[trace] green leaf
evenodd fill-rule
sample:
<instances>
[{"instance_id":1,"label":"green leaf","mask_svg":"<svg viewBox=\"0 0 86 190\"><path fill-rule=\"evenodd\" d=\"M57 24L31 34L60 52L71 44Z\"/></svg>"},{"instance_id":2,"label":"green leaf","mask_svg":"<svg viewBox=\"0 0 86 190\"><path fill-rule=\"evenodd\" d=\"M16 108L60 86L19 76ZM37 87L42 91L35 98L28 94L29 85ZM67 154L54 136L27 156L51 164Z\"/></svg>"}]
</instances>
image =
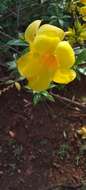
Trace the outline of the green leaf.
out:
<instances>
[{"instance_id":1,"label":"green leaf","mask_svg":"<svg viewBox=\"0 0 86 190\"><path fill-rule=\"evenodd\" d=\"M77 70L82 74L86 76L86 67L80 68L82 67L78 67Z\"/></svg>"},{"instance_id":2,"label":"green leaf","mask_svg":"<svg viewBox=\"0 0 86 190\"><path fill-rule=\"evenodd\" d=\"M53 96L49 94L47 97L47 99L53 102L55 102L55 100Z\"/></svg>"},{"instance_id":3,"label":"green leaf","mask_svg":"<svg viewBox=\"0 0 86 190\"><path fill-rule=\"evenodd\" d=\"M64 84L56 84L56 88L61 91L62 90L64 90L65 86Z\"/></svg>"},{"instance_id":4,"label":"green leaf","mask_svg":"<svg viewBox=\"0 0 86 190\"><path fill-rule=\"evenodd\" d=\"M41 94L46 97L49 95L48 91L44 90L46 91L42 91Z\"/></svg>"},{"instance_id":5,"label":"green leaf","mask_svg":"<svg viewBox=\"0 0 86 190\"><path fill-rule=\"evenodd\" d=\"M82 51L82 49L78 46L74 48L75 54L77 55L81 53Z\"/></svg>"},{"instance_id":6,"label":"green leaf","mask_svg":"<svg viewBox=\"0 0 86 190\"><path fill-rule=\"evenodd\" d=\"M79 53L76 59L76 63L75 64L79 65L84 64L82 63L86 61L86 48L82 50L81 53Z\"/></svg>"},{"instance_id":7,"label":"green leaf","mask_svg":"<svg viewBox=\"0 0 86 190\"><path fill-rule=\"evenodd\" d=\"M33 100L33 104L36 105L42 100L42 95L38 93L34 95Z\"/></svg>"},{"instance_id":8,"label":"green leaf","mask_svg":"<svg viewBox=\"0 0 86 190\"><path fill-rule=\"evenodd\" d=\"M6 63L7 66L9 71L11 71L17 69L16 67L16 63L13 59L13 61L10 61Z\"/></svg>"},{"instance_id":9,"label":"green leaf","mask_svg":"<svg viewBox=\"0 0 86 190\"><path fill-rule=\"evenodd\" d=\"M18 46L28 46L28 44L22 40L20 39L14 39L9 41L8 40L7 45Z\"/></svg>"},{"instance_id":10,"label":"green leaf","mask_svg":"<svg viewBox=\"0 0 86 190\"><path fill-rule=\"evenodd\" d=\"M41 101L45 101L46 99L51 101L54 102L55 102L54 97L47 92L49 91L43 91L39 93L34 93L33 101L34 105L36 105Z\"/></svg>"},{"instance_id":11,"label":"green leaf","mask_svg":"<svg viewBox=\"0 0 86 190\"><path fill-rule=\"evenodd\" d=\"M54 97L51 95L50 95L48 91L44 91L40 93L47 99L53 102L55 102Z\"/></svg>"},{"instance_id":12,"label":"green leaf","mask_svg":"<svg viewBox=\"0 0 86 190\"><path fill-rule=\"evenodd\" d=\"M29 46L28 44L28 48L27 46L21 53L23 55L30 51Z\"/></svg>"},{"instance_id":13,"label":"green leaf","mask_svg":"<svg viewBox=\"0 0 86 190\"><path fill-rule=\"evenodd\" d=\"M8 80L4 83L8 85L15 83L14 82L14 80Z\"/></svg>"},{"instance_id":14,"label":"green leaf","mask_svg":"<svg viewBox=\"0 0 86 190\"><path fill-rule=\"evenodd\" d=\"M52 83L51 82L48 88L48 89L52 89L56 87L56 84Z\"/></svg>"}]
</instances>

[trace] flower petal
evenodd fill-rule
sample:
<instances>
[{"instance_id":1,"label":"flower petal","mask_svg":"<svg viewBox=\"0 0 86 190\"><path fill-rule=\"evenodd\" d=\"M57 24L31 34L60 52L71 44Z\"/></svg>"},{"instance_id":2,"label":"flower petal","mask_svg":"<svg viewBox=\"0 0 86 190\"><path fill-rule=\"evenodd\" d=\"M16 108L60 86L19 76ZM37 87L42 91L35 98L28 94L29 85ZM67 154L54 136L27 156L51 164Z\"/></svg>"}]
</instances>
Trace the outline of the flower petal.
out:
<instances>
[{"instance_id":1,"label":"flower petal","mask_svg":"<svg viewBox=\"0 0 86 190\"><path fill-rule=\"evenodd\" d=\"M27 28L25 32L25 40L29 43L33 42L34 39L38 30L41 23L41 20L37 20L33 22L27 27Z\"/></svg>"},{"instance_id":2,"label":"flower petal","mask_svg":"<svg viewBox=\"0 0 86 190\"><path fill-rule=\"evenodd\" d=\"M63 84L67 84L75 79L76 75L75 71L71 70L73 69L69 69L67 70L57 70L57 71L54 76L53 81L57 83Z\"/></svg>"},{"instance_id":3,"label":"flower petal","mask_svg":"<svg viewBox=\"0 0 86 190\"><path fill-rule=\"evenodd\" d=\"M48 71L41 69L39 74L31 78L30 76L28 79L29 83L28 81L28 86L35 91L42 91L47 89L48 88L51 81L51 79L49 73L46 72Z\"/></svg>"},{"instance_id":4,"label":"flower petal","mask_svg":"<svg viewBox=\"0 0 86 190\"><path fill-rule=\"evenodd\" d=\"M30 77L37 75L39 73L41 65L41 61L38 53L34 53L33 55L33 52L29 52L25 54L20 57L17 61L17 67L21 75L27 78Z\"/></svg>"},{"instance_id":5,"label":"flower petal","mask_svg":"<svg viewBox=\"0 0 86 190\"><path fill-rule=\"evenodd\" d=\"M42 56L39 56L39 60L37 57L37 61L41 63L40 66L41 67L37 69L36 67L37 72L35 76L34 74L33 76L28 78L29 82L29 87L34 90L37 91L41 91L46 90L49 86L50 82L51 82L54 75L56 71L57 65L56 59L53 55L49 54L45 54L41 57ZM34 58L35 60L35 55Z\"/></svg>"},{"instance_id":6,"label":"flower petal","mask_svg":"<svg viewBox=\"0 0 86 190\"><path fill-rule=\"evenodd\" d=\"M75 62L75 57L74 52L72 48L68 42L66 41L61 41L63 42L59 42L59 44L57 45L56 52L56 56L58 61L59 59L59 64L60 68L65 68L63 69L68 68L69 68L73 66Z\"/></svg>"},{"instance_id":7,"label":"flower petal","mask_svg":"<svg viewBox=\"0 0 86 190\"><path fill-rule=\"evenodd\" d=\"M54 52L58 43L59 43L60 39L57 37L51 38L53 37L49 37L45 35L37 35L34 41L31 46L32 51L36 51L43 54L45 52L49 52L47 51L51 52Z\"/></svg>"},{"instance_id":8,"label":"flower petal","mask_svg":"<svg viewBox=\"0 0 86 190\"><path fill-rule=\"evenodd\" d=\"M30 52L31 53L28 53L24 55L17 60L17 66L19 71L22 76L26 77L29 82L28 81L28 86L32 89L36 91L41 91L47 89L56 71L57 67L57 63L56 59L53 55L49 54L45 54L41 56L41 55L35 52L34 53Z\"/></svg>"},{"instance_id":9,"label":"flower petal","mask_svg":"<svg viewBox=\"0 0 86 190\"><path fill-rule=\"evenodd\" d=\"M59 37L61 41L62 39L63 41L63 39L65 35L64 31L61 29L55 26L49 24L45 24L43 25L39 28L38 35L46 35L48 38L48 36L51 37Z\"/></svg>"}]
</instances>

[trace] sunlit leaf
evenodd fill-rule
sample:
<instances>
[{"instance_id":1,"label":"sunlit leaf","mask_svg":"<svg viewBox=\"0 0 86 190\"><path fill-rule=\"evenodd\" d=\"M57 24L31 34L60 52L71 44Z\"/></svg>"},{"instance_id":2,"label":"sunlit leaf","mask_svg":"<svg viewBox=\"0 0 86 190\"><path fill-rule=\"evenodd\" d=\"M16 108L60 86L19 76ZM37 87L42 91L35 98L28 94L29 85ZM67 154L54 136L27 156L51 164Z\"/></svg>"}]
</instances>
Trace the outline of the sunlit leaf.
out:
<instances>
[{"instance_id":1,"label":"sunlit leaf","mask_svg":"<svg viewBox=\"0 0 86 190\"><path fill-rule=\"evenodd\" d=\"M78 69L77 70L82 74L86 76L86 66L82 68L78 67Z\"/></svg>"},{"instance_id":2,"label":"sunlit leaf","mask_svg":"<svg viewBox=\"0 0 86 190\"><path fill-rule=\"evenodd\" d=\"M46 99L51 100L49 101L55 102L54 97L51 95L50 95L48 91L45 91L41 93L45 98L46 96Z\"/></svg>"},{"instance_id":3,"label":"sunlit leaf","mask_svg":"<svg viewBox=\"0 0 86 190\"><path fill-rule=\"evenodd\" d=\"M42 98L41 94L38 94L38 93L34 95L33 100L33 104L36 105L42 100Z\"/></svg>"},{"instance_id":4,"label":"sunlit leaf","mask_svg":"<svg viewBox=\"0 0 86 190\"><path fill-rule=\"evenodd\" d=\"M27 48L28 44L27 43L20 39L14 39L9 41L8 40L7 45L18 46L26 46Z\"/></svg>"},{"instance_id":5,"label":"sunlit leaf","mask_svg":"<svg viewBox=\"0 0 86 190\"><path fill-rule=\"evenodd\" d=\"M86 61L86 48L82 50L78 55L76 60L76 64L79 65L84 64L82 63Z\"/></svg>"}]
</instances>

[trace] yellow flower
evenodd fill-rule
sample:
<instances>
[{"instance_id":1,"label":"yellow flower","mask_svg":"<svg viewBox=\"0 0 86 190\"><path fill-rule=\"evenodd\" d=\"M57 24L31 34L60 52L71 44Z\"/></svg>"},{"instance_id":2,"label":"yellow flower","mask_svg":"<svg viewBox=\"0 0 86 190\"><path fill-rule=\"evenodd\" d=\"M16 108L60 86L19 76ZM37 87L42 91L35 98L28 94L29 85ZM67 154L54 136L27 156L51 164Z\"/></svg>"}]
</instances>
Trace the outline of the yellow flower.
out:
<instances>
[{"instance_id":1,"label":"yellow flower","mask_svg":"<svg viewBox=\"0 0 86 190\"><path fill-rule=\"evenodd\" d=\"M80 3L85 4L86 4L86 0L80 0Z\"/></svg>"},{"instance_id":2,"label":"yellow flower","mask_svg":"<svg viewBox=\"0 0 86 190\"><path fill-rule=\"evenodd\" d=\"M86 126L83 126L80 130L76 131L82 136L82 139L86 139Z\"/></svg>"},{"instance_id":3,"label":"yellow flower","mask_svg":"<svg viewBox=\"0 0 86 190\"><path fill-rule=\"evenodd\" d=\"M82 26L82 30L80 34L80 37L84 40L86 40L86 24L83 24Z\"/></svg>"},{"instance_id":4,"label":"yellow flower","mask_svg":"<svg viewBox=\"0 0 86 190\"><path fill-rule=\"evenodd\" d=\"M82 16L82 18L85 22L86 20L86 6L82 6L80 9L80 13Z\"/></svg>"},{"instance_id":5,"label":"yellow flower","mask_svg":"<svg viewBox=\"0 0 86 190\"><path fill-rule=\"evenodd\" d=\"M41 22L40 20L36 20L29 25L25 32L25 40L29 43L30 47L30 51L20 57L17 61L17 66L20 73L23 76L28 80L28 87L36 91L40 91L45 90L49 87L49 84L53 81L57 83L61 83L66 84L70 82L75 79L76 75L75 71L71 68L74 65L75 61L75 57L73 49L67 41L62 41L65 35L65 32L61 29L55 26L54 26L47 24L40 26Z\"/></svg>"},{"instance_id":6,"label":"yellow flower","mask_svg":"<svg viewBox=\"0 0 86 190\"><path fill-rule=\"evenodd\" d=\"M80 25L82 24L78 21L76 24L76 31L75 28L68 28L68 30L69 31L65 32L66 39L71 43L69 44L75 44L80 43L78 44L83 44L86 39L86 24Z\"/></svg>"},{"instance_id":7,"label":"yellow flower","mask_svg":"<svg viewBox=\"0 0 86 190\"><path fill-rule=\"evenodd\" d=\"M31 43L34 39L38 30L41 23L41 20L35 20L37 21L32 22L27 28L25 32L25 40L29 43Z\"/></svg>"}]
</instances>

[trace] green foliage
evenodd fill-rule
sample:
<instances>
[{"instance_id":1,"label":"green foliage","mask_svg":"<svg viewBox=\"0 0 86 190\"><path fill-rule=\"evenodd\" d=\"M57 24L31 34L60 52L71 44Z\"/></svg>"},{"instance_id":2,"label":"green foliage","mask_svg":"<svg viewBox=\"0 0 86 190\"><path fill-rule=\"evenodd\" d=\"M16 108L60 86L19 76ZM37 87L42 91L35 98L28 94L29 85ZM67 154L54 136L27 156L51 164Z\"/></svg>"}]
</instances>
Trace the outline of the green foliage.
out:
<instances>
[{"instance_id":1,"label":"green foliage","mask_svg":"<svg viewBox=\"0 0 86 190\"><path fill-rule=\"evenodd\" d=\"M1 0L0 1L0 13L3 14L4 13L5 14L8 10L16 1L17 0L3 0L5 1Z\"/></svg>"},{"instance_id":2,"label":"green foliage","mask_svg":"<svg viewBox=\"0 0 86 190\"><path fill-rule=\"evenodd\" d=\"M18 33L20 32L24 32L26 27L27 27L29 23L36 19L43 19L43 16L46 15L47 11L47 8L49 3L48 1L44 1L44 3L41 3L41 0L6 0L2 1L2 0L0 2L0 16L1 20L0 25L1 23L0 27L1 31L0 32L1 41L0 39L0 51L2 54L3 56L4 52L7 52L7 58L9 55L9 58L13 56L12 55L14 51L12 51L13 49L9 46L11 45L7 44L8 40L15 40L13 39L18 38ZM16 50L15 51L16 53Z\"/></svg>"},{"instance_id":3,"label":"green foliage","mask_svg":"<svg viewBox=\"0 0 86 190\"><path fill-rule=\"evenodd\" d=\"M42 91L44 92L37 93L33 93L34 97L33 95L33 104L36 105L41 101L50 100L48 101L54 102L55 101L53 96L48 93L50 92L46 91Z\"/></svg>"},{"instance_id":4,"label":"green foliage","mask_svg":"<svg viewBox=\"0 0 86 190\"><path fill-rule=\"evenodd\" d=\"M58 153L59 156L63 161L64 157L65 159L67 155L69 150L69 145L67 144L64 144L60 145L60 147Z\"/></svg>"},{"instance_id":5,"label":"green foliage","mask_svg":"<svg viewBox=\"0 0 86 190\"><path fill-rule=\"evenodd\" d=\"M16 63L14 59L13 61L7 62L6 65L7 66L9 71L14 71L16 68Z\"/></svg>"},{"instance_id":6,"label":"green foliage","mask_svg":"<svg viewBox=\"0 0 86 190\"><path fill-rule=\"evenodd\" d=\"M9 39L10 40L14 40L17 38L18 40L18 33L23 32L24 32L29 23L30 23L34 20L38 19L42 19L44 23L45 22L56 25L63 28L67 28L70 22L70 16L67 12L66 7L66 2L68 2L68 0L49 0L26 0L6 0L2 1L2 0L0 2L0 8L1 16L0 14L1 20L1 27L0 25L1 30L0 33L1 37L0 46L0 50L2 53L7 52L7 57L10 56L12 57L13 51L12 47L9 46L13 45L14 47L14 44L10 43L12 44L7 43ZM17 42L16 40L16 42L15 45ZM16 53L16 50L15 51Z\"/></svg>"},{"instance_id":7,"label":"green foliage","mask_svg":"<svg viewBox=\"0 0 86 190\"><path fill-rule=\"evenodd\" d=\"M11 84L16 82L17 81L23 83L24 77L21 77L16 67L16 60L12 60L14 61L10 61L6 63L6 65L7 69L10 74L10 78L13 80L8 79L10 80L4 81L5 84Z\"/></svg>"},{"instance_id":8,"label":"green foliage","mask_svg":"<svg viewBox=\"0 0 86 190\"><path fill-rule=\"evenodd\" d=\"M86 66L82 68L80 67L78 67L78 69L79 73L80 73L86 76Z\"/></svg>"},{"instance_id":9,"label":"green foliage","mask_svg":"<svg viewBox=\"0 0 86 190\"><path fill-rule=\"evenodd\" d=\"M48 11L47 9L48 19L49 23L60 27L63 28L67 28L70 22L71 17L70 16L67 12L67 8L65 11L66 5L66 1L64 0L59 1L61 0L56 1L58 0L52 0L54 1L51 0L49 4Z\"/></svg>"},{"instance_id":10,"label":"green foliage","mask_svg":"<svg viewBox=\"0 0 86 190\"><path fill-rule=\"evenodd\" d=\"M24 43L24 40L20 39L12 39L14 40L9 40L7 43L7 45L16 46L23 46L24 48L24 46L28 47L28 45L25 41Z\"/></svg>"},{"instance_id":11,"label":"green foliage","mask_svg":"<svg viewBox=\"0 0 86 190\"><path fill-rule=\"evenodd\" d=\"M84 63L86 60L86 48L82 49L81 49L79 54L77 56L76 61L76 65L80 65Z\"/></svg>"},{"instance_id":12,"label":"green foliage","mask_svg":"<svg viewBox=\"0 0 86 190\"><path fill-rule=\"evenodd\" d=\"M75 67L76 71L84 75L86 75L86 62L85 64L86 60L86 48L82 49L79 49L79 52L76 59Z\"/></svg>"}]
</instances>

